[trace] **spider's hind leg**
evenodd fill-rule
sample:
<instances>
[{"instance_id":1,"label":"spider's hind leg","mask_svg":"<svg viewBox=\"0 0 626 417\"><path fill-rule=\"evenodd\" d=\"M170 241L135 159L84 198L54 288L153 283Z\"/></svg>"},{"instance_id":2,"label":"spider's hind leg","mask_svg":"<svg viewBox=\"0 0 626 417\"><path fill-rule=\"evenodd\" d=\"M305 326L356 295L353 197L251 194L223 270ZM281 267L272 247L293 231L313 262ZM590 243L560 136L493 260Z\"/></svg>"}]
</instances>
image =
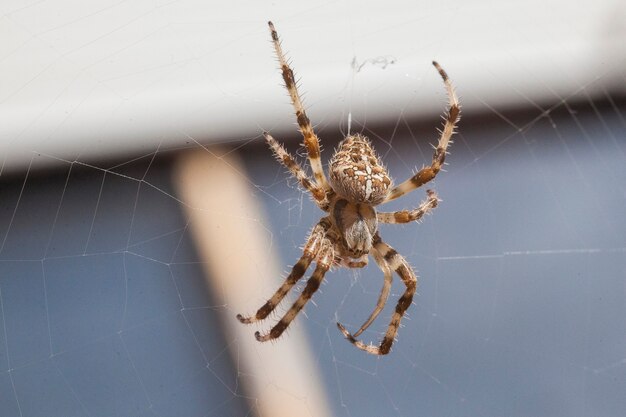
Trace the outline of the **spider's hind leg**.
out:
<instances>
[{"instance_id":1,"label":"spider's hind leg","mask_svg":"<svg viewBox=\"0 0 626 417\"><path fill-rule=\"evenodd\" d=\"M269 333L262 335L258 330L255 334L256 339L260 342L265 342L280 337L301 310L319 288L327 271L329 270L333 263L335 254L332 243L328 239L324 239L316 260L317 266L301 294L284 316L271 329Z\"/></svg>"},{"instance_id":2,"label":"spider's hind leg","mask_svg":"<svg viewBox=\"0 0 626 417\"><path fill-rule=\"evenodd\" d=\"M293 267L290 273L281 286L267 302L258 310L254 316L245 317L239 313L236 318L242 323L247 324L253 323L264 319L274 310L292 288L304 275L313 260L319 253L321 244L322 244L327 226L323 218L314 228L311 233L304 248L303 255Z\"/></svg>"}]
</instances>

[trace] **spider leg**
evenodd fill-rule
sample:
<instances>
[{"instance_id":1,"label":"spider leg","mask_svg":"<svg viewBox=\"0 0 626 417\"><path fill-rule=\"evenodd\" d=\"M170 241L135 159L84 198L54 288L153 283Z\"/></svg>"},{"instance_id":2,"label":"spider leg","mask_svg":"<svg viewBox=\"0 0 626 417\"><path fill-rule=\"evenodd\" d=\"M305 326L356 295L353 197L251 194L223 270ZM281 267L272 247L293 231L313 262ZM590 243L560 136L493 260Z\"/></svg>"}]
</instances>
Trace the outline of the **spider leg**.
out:
<instances>
[{"instance_id":1,"label":"spider leg","mask_svg":"<svg viewBox=\"0 0 626 417\"><path fill-rule=\"evenodd\" d=\"M437 207L439 200L436 194L433 190L427 190L428 198L421 203L417 209L392 212L377 212L377 220L381 223L393 224L406 223L414 221L418 221L432 210Z\"/></svg>"},{"instance_id":2,"label":"spider leg","mask_svg":"<svg viewBox=\"0 0 626 417\"><path fill-rule=\"evenodd\" d=\"M385 305L389 295L392 283L392 272L387 262L377 249L374 247L371 252L380 269L383 271L384 277L383 287L380 294L375 308L363 325L359 329L359 330L352 335L357 338L361 333L367 329L378 316L383 309Z\"/></svg>"},{"instance_id":3,"label":"spider leg","mask_svg":"<svg viewBox=\"0 0 626 417\"><path fill-rule=\"evenodd\" d=\"M421 186L435 178L444 163L448 145L453 134L457 123L460 118L460 104L450 80L447 74L437 62L433 61L433 64L438 71L442 78L448 95L449 107L447 114L444 118L445 122L436 148L432 160L431 165L423 168L414 175L391 190L384 202L391 201Z\"/></svg>"},{"instance_id":4,"label":"spider leg","mask_svg":"<svg viewBox=\"0 0 626 417\"><path fill-rule=\"evenodd\" d=\"M405 291L398 301L387 330L379 346L367 345L348 332L342 324L338 323L336 324L345 337L356 347L370 354L383 355L389 353L404 314L411 304L417 285L417 277L403 257L387 244L383 242L378 234L376 234L373 241L375 249L379 251L383 258L389 265L402 279L406 287Z\"/></svg>"},{"instance_id":5,"label":"spider leg","mask_svg":"<svg viewBox=\"0 0 626 417\"><path fill-rule=\"evenodd\" d=\"M283 79L290 96L296 114L297 122L304 139L304 144L306 148L317 186L324 190L330 189L324 173L320 157L320 149L319 140L314 131L303 105L302 100L298 91L293 71L290 67L283 51L281 45L278 35L272 22L268 22L274 48L281 67Z\"/></svg>"},{"instance_id":6,"label":"spider leg","mask_svg":"<svg viewBox=\"0 0 626 417\"><path fill-rule=\"evenodd\" d=\"M281 286L267 302L258 310L254 316L245 317L240 314L237 315L237 318L241 323L248 324L265 319L276 307L297 282L302 278L312 261L318 254L324 238L325 230L327 226L323 218L314 228L311 233L304 248L303 255L293 267L290 273Z\"/></svg>"},{"instance_id":7,"label":"spider leg","mask_svg":"<svg viewBox=\"0 0 626 417\"><path fill-rule=\"evenodd\" d=\"M302 293L283 317L271 329L269 333L262 335L258 330L255 334L256 339L260 342L264 342L275 339L281 336L293 320L318 289L326 273L332 265L335 256L332 243L328 239L324 239L317 258L317 266L312 275L309 279Z\"/></svg>"},{"instance_id":8,"label":"spider leg","mask_svg":"<svg viewBox=\"0 0 626 417\"><path fill-rule=\"evenodd\" d=\"M326 199L326 192L313 183L304 170L287 150L271 136L268 132L263 132L264 136L271 149L279 162L287 168L296 179L297 179L304 189L311 193L315 201L320 208L327 207L328 203Z\"/></svg>"}]
</instances>

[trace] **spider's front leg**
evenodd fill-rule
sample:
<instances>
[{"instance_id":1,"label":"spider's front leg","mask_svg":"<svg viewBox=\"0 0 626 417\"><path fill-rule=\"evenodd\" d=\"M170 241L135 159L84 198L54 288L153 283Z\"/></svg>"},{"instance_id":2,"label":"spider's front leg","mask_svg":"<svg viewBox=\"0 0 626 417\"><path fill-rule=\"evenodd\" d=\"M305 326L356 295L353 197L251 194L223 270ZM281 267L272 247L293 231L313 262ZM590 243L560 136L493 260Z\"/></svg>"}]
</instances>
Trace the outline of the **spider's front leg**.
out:
<instances>
[{"instance_id":1,"label":"spider's front leg","mask_svg":"<svg viewBox=\"0 0 626 417\"><path fill-rule=\"evenodd\" d=\"M450 80L447 74L437 62L433 61L433 64L438 71L442 78L448 95L449 107L447 114L444 118L444 125L430 165L421 169L413 176L391 190L384 202L393 200L421 186L435 178L443 166L448 146L457 124L460 118L460 104Z\"/></svg>"},{"instance_id":2,"label":"spider's front leg","mask_svg":"<svg viewBox=\"0 0 626 417\"><path fill-rule=\"evenodd\" d=\"M367 345L348 332L342 324L337 323L338 328L349 341L358 348L370 354L383 355L389 353L404 314L411 304L417 287L417 277L404 258L399 254L390 246L382 241L379 235L376 234L373 241L375 250L379 252L383 258L389 265L400 277L403 281L406 287L405 291L398 301L387 330L379 346ZM370 323L366 322L367 326ZM359 332L363 331L360 328Z\"/></svg>"},{"instance_id":3,"label":"spider's front leg","mask_svg":"<svg viewBox=\"0 0 626 417\"><path fill-rule=\"evenodd\" d=\"M406 210L394 212L377 212L377 218L379 222L392 224L397 223L406 223L414 221L418 221L426 214L436 207L439 201L435 192L431 190L427 190L428 198L420 204L419 208L412 210ZM392 272L386 259L379 251L375 245L371 252L379 267L383 272L384 276L383 287L380 294L375 308L363 325L352 336L356 338L370 326L384 308L389 295L392 283ZM388 252L390 248L379 245L381 247Z\"/></svg>"},{"instance_id":4,"label":"spider's front leg","mask_svg":"<svg viewBox=\"0 0 626 417\"><path fill-rule=\"evenodd\" d=\"M389 295L392 283L392 272L387 262L377 249L373 247L371 252L377 264L383 273L384 275L383 285L375 308L363 325L352 336L357 337L372 324L384 308Z\"/></svg>"},{"instance_id":5,"label":"spider's front leg","mask_svg":"<svg viewBox=\"0 0 626 417\"><path fill-rule=\"evenodd\" d=\"M297 89L297 85L293 71L290 67L284 54L278 34L272 22L268 22L273 45L280 65L284 82L289 94L295 111L297 122L304 139L304 144L306 148L311 166L317 186L325 190L329 188L328 182L323 170L320 155L320 149L319 140L313 128L304 108L301 97Z\"/></svg>"}]
</instances>

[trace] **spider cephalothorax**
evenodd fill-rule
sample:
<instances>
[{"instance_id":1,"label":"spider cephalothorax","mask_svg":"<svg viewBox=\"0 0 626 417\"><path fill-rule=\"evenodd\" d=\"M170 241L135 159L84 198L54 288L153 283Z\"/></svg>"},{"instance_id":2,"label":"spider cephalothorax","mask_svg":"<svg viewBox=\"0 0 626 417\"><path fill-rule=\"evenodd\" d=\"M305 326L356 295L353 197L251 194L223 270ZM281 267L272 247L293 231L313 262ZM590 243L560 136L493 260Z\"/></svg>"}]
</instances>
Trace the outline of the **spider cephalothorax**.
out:
<instances>
[{"instance_id":1,"label":"spider cephalothorax","mask_svg":"<svg viewBox=\"0 0 626 417\"><path fill-rule=\"evenodd\" d=\"M334 200L329 209L331 222L340 235L340 243L343 245L341 253L351 258L358 258L368 254L372 247L373 238L377 231L378 225L375 208L372 205L365 203L352 202L343 198L332 199Z\"/></svg>"},{"instance_id":2,"label":"spider cephalothorax","mask_svg":"<svg viewBox=\"0 0 626 417\"><path fill-rule=\"evenodd\" d=\"M373 149L368 139L358 134L348 136L341 143L331 159L329 168L330 184L326 178L321 162L319 142L307 116L297 89L293 73L286 60L273 24L269 22L270 32L286 86L296 112L297 121L304 140L314 177L310 178L304 170L286 150L266 131L264 135L276 157L311 195L319 208L328 213L313 228L306 242L302 255L278 290L252 317L236 316L240 321L247 324L265 319L304 275L313 261L316 266L302 293L286 313L267 334L255 333L256 339L262 342L278 338L317 290L328 270L333 266L344 266L350 268L361 268L367 265L370 253L384 275L383 287L374 310L360 328L351 335L341 323L336 324L345 337L358 348L372 354L384 355L389 352L404 314L411 304L417 285L417 277L404 258L380 238L377 223L406 223L419 220L437 206L438 200L435 192L427 189L427 198L416 209L393 212L377 212L374 206L391 201L423 185L433 179L441 169L450 140L460 116L460 105L446 73L437 62L432 62L443 79L449 100L449 108L441 134L430 165L423 168L410 178L393 188L391 178ZM379 346L366 345L356 338L371 325L383 308L389 295L393 272L397 273L405 285L405 291L398 301L386 332Z\"/></svg>"}]
</instances>

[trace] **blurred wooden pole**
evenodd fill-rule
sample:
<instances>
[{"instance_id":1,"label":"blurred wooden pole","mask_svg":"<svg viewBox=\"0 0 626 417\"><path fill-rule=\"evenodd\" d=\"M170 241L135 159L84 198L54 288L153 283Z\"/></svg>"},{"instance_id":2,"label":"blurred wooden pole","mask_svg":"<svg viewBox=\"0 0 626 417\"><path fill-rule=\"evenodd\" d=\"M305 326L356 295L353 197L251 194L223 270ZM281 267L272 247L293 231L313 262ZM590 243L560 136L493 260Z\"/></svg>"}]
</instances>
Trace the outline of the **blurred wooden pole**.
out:
<instances>
[{"instance_id":1,"label":"blurred wooden pole","mask_svg":"<svg viewBox=\"0 0 626 417\"><path fill-rule=\"evenodd\" d=\"M260 307L282 279L283 266L278 261L272 245L272 232L268 230L260 206L253 196L253 189L234 153L224 153L218 149L196 150L182 155L176 165L174 180L190 222L189 226L206 273L209 286L215 298L226 306L222 318L233 355L239 368L239 379L248 395L256 401L258 415L276 417L311 416L320 417L331 416L323 387L304 333L295 325L276 343L258 343L254 337L255 325L245 326L236 319L236 313L250 314ZM272 320L258 328L268 331Z\"/></svg>"}]
</instances>

